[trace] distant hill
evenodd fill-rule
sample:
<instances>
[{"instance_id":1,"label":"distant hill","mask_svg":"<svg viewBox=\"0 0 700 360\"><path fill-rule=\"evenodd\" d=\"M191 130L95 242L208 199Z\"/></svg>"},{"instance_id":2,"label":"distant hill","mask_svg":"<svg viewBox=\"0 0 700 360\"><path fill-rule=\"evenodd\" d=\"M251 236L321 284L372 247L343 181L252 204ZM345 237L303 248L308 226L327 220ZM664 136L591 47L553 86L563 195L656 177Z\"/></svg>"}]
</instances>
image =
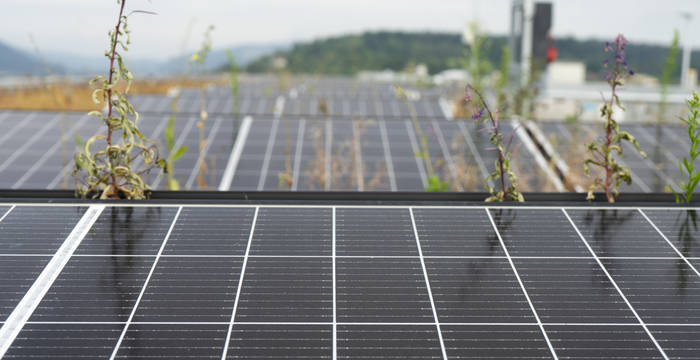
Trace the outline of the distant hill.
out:
<instances>
[{"instance_id":1,"label":"distant hill","mask_svg":"<svg viewBox=\"0 0 700 360\"><path fill-rule=\"evenodd\" d=\"M272 57L281 56L287 59L288 69L295 73L350 75L362 70L402 70L411 64L425 63L433 74L459 65L466 49L459 34L444 33L372 32L368 32L357 35L348 35L295 44L291 49L260 58L250 64L246 70L253 72L262 72L270 70ZM580 40L569 37L554 40L559 53L559 60L584 61L590 74L598 74L602 72L602 63L604 59L603 46L605 40ZM628 47L628 60L632 68L637 72L659 76L663 68L663 64L668 51L668 47L631 42ZM506 38L502 36L491 36L488 40L487 58L496 66L500 63L501 49L506 43ZM700 52L694 51L692 59L692 67L700 69ZM680 54L677 62L680 68Z\"/></svg>"},{"instance_id":2,"label":"distant hill","mask_svg":"<svg viewBox=\"0 0 700 360\"><path fill-rule=\"evenodd\" d=\"M168 75L180 73L188 69L190 55L181 55L171 59L161 61L149 59L141 59L130 57L127 52L124 59L129 69L137 76ZM50 54L52 59L56 59L66 66L67 72L74 74L93 74L106 71L107 63L105 57L98 54L93 57L77 56L73 54L55 52ZM239 66L246 66L250 61L279 50L284 50L290 47L284 44L254 44L228 47L233 53ZM226 53L227 48L214 48L209 55L207 62L208 72L224 67L229 62Z\"/></svg>"},{"instance_id":3,"label":"distant hill","mask_svg":"<svg viewBox=\"0 0 700 360\"><path fill-rule=\"evenodd\" d=\"M14 75L37 74L43 74L45 70L40 59L33 55L18 49L2 42L0 42L0 75ZM63 72L61 68L51 64L51 70L58 73Z\"/></svg>"}]
</instances>

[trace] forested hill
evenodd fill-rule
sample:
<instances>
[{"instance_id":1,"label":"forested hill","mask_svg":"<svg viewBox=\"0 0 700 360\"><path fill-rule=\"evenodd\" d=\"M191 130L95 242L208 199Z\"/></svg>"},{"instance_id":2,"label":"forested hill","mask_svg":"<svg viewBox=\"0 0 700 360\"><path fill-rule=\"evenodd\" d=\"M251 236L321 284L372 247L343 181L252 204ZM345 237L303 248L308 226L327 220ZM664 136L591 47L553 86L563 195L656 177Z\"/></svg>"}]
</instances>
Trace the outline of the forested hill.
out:
<instances>
[{"instance_id":1,"label":"forested hill","mask_svg":"<svg viewBox=\"0 0 700 360\"><path fill-rule=\"evenodd\" d=\"M402 70L414 64L425 63L433 74L449 68L459 67L466 49L459 34L443 33L370 32L357 35L348 35L318 40L312 42L295 44L291 49L260 58L250 64L247 69L252 72L261 72L270 70L271 60L275 55L286 57L288 69L295 73L342 75L350 75L362 70ZM555 39L555 44L559 52L559 60L584 61L589 73L600 73L604 59L603 46L605 40L579 40L572 38ZM628 61L635 71L657 76L661 73L668 48L663 46L636 43L632 41L628 46ZM506 43L506 37L493 36L488 39L486 52L490 61L497 66L500 62L501 50ZM700 68L700 52L693 52L692 68ZM680 55L676 64L680 64Z\"/></svg>"}]
</instances>

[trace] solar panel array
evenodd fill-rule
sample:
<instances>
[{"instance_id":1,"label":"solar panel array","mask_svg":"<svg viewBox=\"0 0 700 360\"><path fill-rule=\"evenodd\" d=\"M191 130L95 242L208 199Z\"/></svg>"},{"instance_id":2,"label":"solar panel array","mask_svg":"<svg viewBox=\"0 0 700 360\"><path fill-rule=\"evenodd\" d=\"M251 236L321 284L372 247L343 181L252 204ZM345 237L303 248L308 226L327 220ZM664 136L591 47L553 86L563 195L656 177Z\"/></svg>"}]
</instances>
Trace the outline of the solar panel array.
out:
<instances>
[{"instance_id":1,"label":"solar panel array","mask_svg":"<svg viewBox=\"0 0 700 360\"><path fill-rule=\"evenodd\" d=\"M325 205L244 206L141 206L7 205L0 209L0 266L5 270L0 278L1 302L0 356L9 359L143 358L297 359L432 359L541 358L696 359L700 345L700 246L696 210L640 208L538 208L393 206L362 207Z\"/></svg>"},{"instance_id":2,"label":"solar panel array","mask_svg":"<svg viewBox=\"0 0 700 360\"><path fill-rule=\"evenodd\" d=\"M286 79L262 76L242 78L237 103L229 88L212 86L206 90L206 110L209 117L200 127L201 93L200 89L184 89L177 99L178 114L175 123L176 146L186 145L189 150L174 166L175 176L185 190L380 191L424 191L431 171L449 184L449 191L483 191L488 173L494 168L495 154L484 127L471 121L450 120L450 88L407 85L411 105L418 119L417 124L411 120L408 107L397 98L392 84L336 78L303 77ZM84 140L105 130L99 120L80 113L60 113L1 111L0 116L0 154L0 188L25 189L73 188L72 157L75 150L74 134ZM563 160L572 171L557 175L529 135L517 123L503 122L501 126L505 136L515 133L516 146L513 166L523 191L553 192L566 190L562 183L578 185L578 190L586 189L591 180L583 175L582 166L585 154L581 146L599 133L597 126L586 124L542 123L538 125L558 151L554 158ZM644 160L627 144L622 162L632 170L633 186L623 186L623 191L664 192L671 186L677 189L680 174L676 164L689 150L681 127L666 125L661 127L622 124L636 136L650 157ZM130 100L141 114L140 127L147 136L157 140L161 149L165 149L163 135L175 99L162 95L135 95ZM154 172L146 179L153 189L166 189L167 182L162 173ZM430 167L422 158L421 133L425 133L430 159Z\"/></svg>"}]
</instances>

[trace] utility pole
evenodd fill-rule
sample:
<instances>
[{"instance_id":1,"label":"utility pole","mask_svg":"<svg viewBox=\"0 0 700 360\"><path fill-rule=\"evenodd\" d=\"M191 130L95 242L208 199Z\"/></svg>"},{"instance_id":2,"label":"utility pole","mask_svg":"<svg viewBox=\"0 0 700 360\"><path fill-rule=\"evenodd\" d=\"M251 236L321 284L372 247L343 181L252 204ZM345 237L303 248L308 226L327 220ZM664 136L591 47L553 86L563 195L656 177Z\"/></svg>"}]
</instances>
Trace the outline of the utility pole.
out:
<instances>
[{"instance_id":1,"label":"utility pole","mask_svg":"<svg viewBox=\"0 0 700 360\"><path fill-rule=\"evenodd\" d=\"M534 0L522 0L523 12L523 23L522 34L521 57L520 82L523 87L527 86L530 80L532 61L533 33L533 26L535 14L535 7Z\"/></svg>"}]
</instances>

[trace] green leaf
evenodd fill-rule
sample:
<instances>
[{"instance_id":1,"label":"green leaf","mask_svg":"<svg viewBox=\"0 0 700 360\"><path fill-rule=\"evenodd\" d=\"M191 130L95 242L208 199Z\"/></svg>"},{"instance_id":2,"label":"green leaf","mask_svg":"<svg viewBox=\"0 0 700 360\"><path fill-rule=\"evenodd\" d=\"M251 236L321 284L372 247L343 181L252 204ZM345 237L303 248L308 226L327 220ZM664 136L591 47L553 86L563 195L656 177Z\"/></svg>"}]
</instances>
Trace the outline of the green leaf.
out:
<instances>
[{"instance_id":1,"label":"green leaf","mask_svg":"<svg viewBox=\"0 0 700 360\"><path fill-rule=\"evenodd\" d=\"M171 162L175 162L184 155L187 151L188 150L187 146L181 146L173 155L171 159Z\"/></svg>"}]
</instances>

